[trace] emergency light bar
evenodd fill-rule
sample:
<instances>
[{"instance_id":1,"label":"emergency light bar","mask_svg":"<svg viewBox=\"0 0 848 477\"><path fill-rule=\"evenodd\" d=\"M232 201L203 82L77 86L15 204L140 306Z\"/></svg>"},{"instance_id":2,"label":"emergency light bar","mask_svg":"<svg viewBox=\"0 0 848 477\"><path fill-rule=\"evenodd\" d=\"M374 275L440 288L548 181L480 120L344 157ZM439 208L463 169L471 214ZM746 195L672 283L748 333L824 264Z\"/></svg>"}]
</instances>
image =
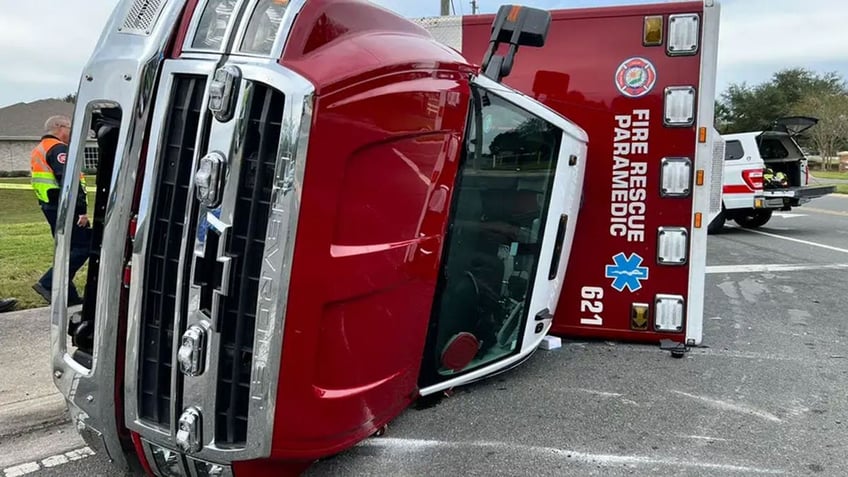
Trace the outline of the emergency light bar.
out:
<instances>
[{"instance_id":1,"label":"emergency light bar","mask_svg":"<svg viewBox=\"0 0 848 477\"><path fill-rule=\"evenodd\" d=\"M514 63L514 59L519 46L543 47L548 34L551 21L551 16L549 12L544 10L513 5L502 5L499 10L492 28L492 34L487 52L482 63L482 68L484 75L497 82L510 75ZM505 42L510 44L509 49L505 56L495 54L500 44Z\"/></svg>"}]
</instances>

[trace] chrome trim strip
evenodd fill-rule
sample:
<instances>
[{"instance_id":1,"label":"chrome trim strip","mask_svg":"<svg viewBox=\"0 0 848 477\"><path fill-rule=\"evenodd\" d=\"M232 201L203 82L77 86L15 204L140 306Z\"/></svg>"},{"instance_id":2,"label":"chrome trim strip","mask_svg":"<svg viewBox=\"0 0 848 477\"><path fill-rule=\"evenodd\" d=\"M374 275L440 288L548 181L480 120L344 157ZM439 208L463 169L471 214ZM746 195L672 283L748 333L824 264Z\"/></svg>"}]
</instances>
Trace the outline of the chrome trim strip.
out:
<instances>
[{"instance_id":1,"label":"chrome trim strip","mask_svg":"<svg viewBox=\"0 0 848 477\"><path fill-rule=\"evenodd\" d=\"M179 20L185 0L175 0L167 3L151 30L150 37L117 32L134 2L125 0L115 8L84 70L79 89L67 167L72 173L66 174L62 185L55 251L55 282L51 315L51 340L54 383L67 399L72 417L80 429L87 428L97 432L109 457L117 467L129 469L119 437L115 403L116 355L120 314L125 237L128 229L132 201L126 199L127 191L134 190L136 173L146 127L152 104L152 93L168 41ZM83 160L92 102L116 102L122 108L122 120L104 224L104 240L101 251L92 370L86 370L72 359L68 353L66 338L68 319L67 301L68 263L71 233L74 223L72 209L76 200L78 179ZM84 437L91 433L82 432Z\"/></svg>"},{"instance_id":2,"label":"chrome trim strip","mask_svg":"<svg viewBox=\"0 0 848 477\"><path fill-rule=\"evenodd\" d=\"M148 144L156 146L148 148L142 189L139 206L136 235L132 255L132 277L127 314L134 319L128 320L127 339L127 350L125 362L126 383L124 392L125 406L125 419L128 427L151 439L155 435L169 443L173 442L175 424L181 411L173 395L175 379L172 371L171 429L162 429L152 426L141 419L138 407L138 391L141 328L141 316L143 305L143 290L145 282L147 254L150 246L149 237L157 183L161 167L161 157L166 140L164 136L175 74L206 75L208 92L209 80L214 72L215 64L209 62L174 60L164 62L156 102L157 109L153 119ZM179 304L182 297L178 288L174 322L177 327L180 321ZM199 147L201 140L196 137L193 168L201 154ZM183 230L181 253L185 251L187 226ZM199 133L204 126L207 116L201 113ZM206 111L208 95L205 95L202 107ZM174 336L174 344L179 342L182 332ZM177 349L172 350L172 359L176 358ZM183 278L181 265L178 280Z\"/></svg>"},{"instance_id":3,"label":"chrome trim strip","mask_svg":"<svg viewBox=\"0 0 848 477\"><path fill-rule=\"evenodd\" d=\"M181 374L179 367L178 354L183 332L189 328L192 293L188 291L188 302L186 306L186 316L182 316L182 304L185 288L183 284L186 279L193 280L193 266L188 271L188 278L185 273L186 269L185 262L188 258L194 237L189 235L191 221L195 220L196 212L192 210L195 192L194 172L197 170L199 162L211 148L217 123L208 110L209 94L215 71L214 65L207 62L190 63L191 69L190 73L207 75L207 80L201 110L190 174L187 195L188 202L183 220L184 225L181 240L179 269L177 279L176 304L173 325L171 390L171 419L172 423L170 441L175 443L177 424L183 411L182 398L185 394L184 383L180 382ZM205 359L210 359L211 350L217 350L211 336L207 333ZM210 133L205 150L201 147L206 139L202 136L208 126ZM224 171L225 177L229 168L225 163ZM198 203L198 209L203 209L202 205ZM179 388L183 392L176 394ZM180 61L179 67L185 65ZM206 373L210 371L207 364ZM155 188L155 182L150 186Z\"/></svg>"},{"instance_id":4,"label":"chrome trim strip","mask_svg":"<svg viewBox=\"0 0 848 477\"><path fill-rule=\"evenodd\" d=\"M220 138L221 144L214 144L210 138L209 150L229 151L225 192L218 221L231 227L238 188L242 149L241 138L246 127L253 82L263 83L285 94L285 102L272 197L272 208L267 232L257 309L248 417L246 447L238 448L220 447L215 443L218 360L220 356L220 331L214 328L210 335L210 356L205 374L195 378L184 377L185 389L184 406L196 405L203 410L203 449L191 457L217 462L263 458L270 456L275 416L277 383L279 375L286 307L301 193L304 178L314 87L304 78L295 73L267 60L260 63L248 61L228 63L241 68L243 80L240 90L236 120L212 129L211 138ZM199 288L191 287L187 327L197 323L209 323L199 309ZM203 254L206 242L198 240L195 246L195 254ZM231 139L233 143L225 148L225 141ZM201 207L201 215L207 212Z\"/></svg>"},{"instance_id":5,"label":"chrome trim strip","mask_svg":"<svg viewBox=\"0 0 848 477\"><path fill-rule=\"evenodd\" d=\"M256 445L255 452L270 456L271 437L273 433L287 304L305 171L314 105L314 87L305 79L290 72L285 79L286 85L276 85L267 78L263 81L285 92L285 113L283 119L274 183L271 199L271 209L266 234L264 255L259 284L251 377L247 444L261 443L265 445ZM256 79L260 72L254 75L250 68L244 68L247 74Z\"/></svg>"},{"instance_id":6,"label":"chrome trim strip","mask_svg":"<svg viewBox=\"0 0 848 477\"><path fill-rule=\"evenodd\" d=\"M238 96L234 118L226 123L214 122L210 133L208 150L224 152L227 159L225 167L223 196L219 206L211 210L201 204L193 219L198 223L195 236L190 238L186 245L192 252L189 257L193 261L191 267L186 327L194 325L206 326L209 330L208 341L207 363L205 372L196 377L178 376L177 379L182 379L184 388L183 407L195 406L203 411L202 428L203 447L200 453L191 454L196 457L207 458L206 448L214 447L219 362L221 358L221 339L220 330L216 325L218 320L217 293L213 292L212 316L207 316L200 310L201 287L194 285L196 274L195 266L197 259L205 255L207 234L212 232L202 233L201 228L205 221L209 223L208 228L217 230L220 234L219 248L215 256L222 257L226 247L226 238L231 231L237 199L242 157L238 140L240 133L247 125L245 114L249 102L251 90L242 79L239 86ZM194 191L193 177L191 191Z\"/></svg>"}]
</instances>

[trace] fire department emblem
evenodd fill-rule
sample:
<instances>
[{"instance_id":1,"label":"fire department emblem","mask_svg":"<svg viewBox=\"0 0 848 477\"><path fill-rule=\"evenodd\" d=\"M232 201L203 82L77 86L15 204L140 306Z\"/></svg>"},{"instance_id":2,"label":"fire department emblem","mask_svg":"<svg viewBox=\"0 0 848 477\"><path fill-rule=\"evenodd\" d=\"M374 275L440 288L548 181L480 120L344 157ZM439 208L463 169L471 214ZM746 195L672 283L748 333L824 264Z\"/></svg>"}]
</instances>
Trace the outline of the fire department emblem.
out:
<instances>
[{"instance_id":1,"label":"fire department emblem","mask_svg":"<svg viewBox=\"0 0 848 477\"><path fill-rule=\"evenodd\" d=\"M61 164L66 164L67 156L67 154L65 153L59 153L57 156L57 161Z\"/></svg>"},{"instance_id":2,"label":"fire department emblem","mask_svg":"<svg viewBox=\"0 0 848 477\"><path fill-rule=\"evenodd\" d=\"M635 98L641 97L649 93L653 88L656 82L657 76L656 70L653 64L645 58L637 57L633 57L623 62L616 71L615 80L618 90L624 95L628 97Z\"/></svg>"}]
</instances>

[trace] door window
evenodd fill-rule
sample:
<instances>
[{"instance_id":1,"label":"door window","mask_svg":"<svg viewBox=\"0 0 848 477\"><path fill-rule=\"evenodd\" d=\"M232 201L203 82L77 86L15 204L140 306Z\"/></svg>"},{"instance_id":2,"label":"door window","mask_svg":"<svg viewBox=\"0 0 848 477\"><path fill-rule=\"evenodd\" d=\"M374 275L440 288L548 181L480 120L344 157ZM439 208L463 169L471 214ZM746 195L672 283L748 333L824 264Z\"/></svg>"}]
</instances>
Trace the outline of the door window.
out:
<instances>
[{"instance_id":1,"label":"door window","mask_svg":"<svg viewBox=\"0 0 848 477\"><path fill-rule=\"evenodd\" d=\"M438 382L491 363L519 351L540 253L541 244L562 135L561 130L542 119L494 95L475 89L469 131L453 197L451 224L441 278L435 302L430 342L436 373L431 373Z\"/></svg>"},{"instance_id":2,"label":"door window","mask_svg":"<svg viewBox=\"0 0 848 477\"><path fill-rule=\"evenodd\" d=\"M726 143L725 156L725 160L734 160L741 159L744 155L744 151L740 141L738 140L731 140Z\"/></svg>"}]
</instances>

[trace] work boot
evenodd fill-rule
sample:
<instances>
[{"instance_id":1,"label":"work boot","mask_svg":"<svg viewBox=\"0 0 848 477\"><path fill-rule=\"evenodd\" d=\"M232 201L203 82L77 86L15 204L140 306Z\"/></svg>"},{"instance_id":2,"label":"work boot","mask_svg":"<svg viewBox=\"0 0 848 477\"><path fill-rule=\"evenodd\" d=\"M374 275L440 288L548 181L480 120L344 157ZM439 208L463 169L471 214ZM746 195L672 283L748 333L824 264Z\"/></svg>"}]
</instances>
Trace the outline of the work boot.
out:
<instances>
[{"instance_id":1,"label":"work boot","mask_svg":"<svg viewBox=\"0 0 848 477\"><path fill-rule=\"evenodd\" d=\"M14 310L17 304L17 300L14 298L8 298L6 299L0 299L0 313L4 312L8 312Z\"/></svg>"},{"instance_id":2,"label":"work boot","mask_svg":"<svg viewBox=\"0 0 848 477\"><path fill-rule=\"evenodd\" d=\"M52 303L52 295L51 291L46 289L39 281L31 287L43 298L50 304ZM83 304L83 300L78 294L75 288L69 291L68 306L74 306Z\"/></svg>"},{"instance_id":3,"label":"work boot","mask_svg":"<svg viewBox=\"0 0 848 477\"><path fill-rule=\"evenodd\" d=\"M40 282L36 282L32 287L34 291L38 294L50 304L52 303L52 296L51 291L46 289Z\"/></svg>"}]
</instances>

